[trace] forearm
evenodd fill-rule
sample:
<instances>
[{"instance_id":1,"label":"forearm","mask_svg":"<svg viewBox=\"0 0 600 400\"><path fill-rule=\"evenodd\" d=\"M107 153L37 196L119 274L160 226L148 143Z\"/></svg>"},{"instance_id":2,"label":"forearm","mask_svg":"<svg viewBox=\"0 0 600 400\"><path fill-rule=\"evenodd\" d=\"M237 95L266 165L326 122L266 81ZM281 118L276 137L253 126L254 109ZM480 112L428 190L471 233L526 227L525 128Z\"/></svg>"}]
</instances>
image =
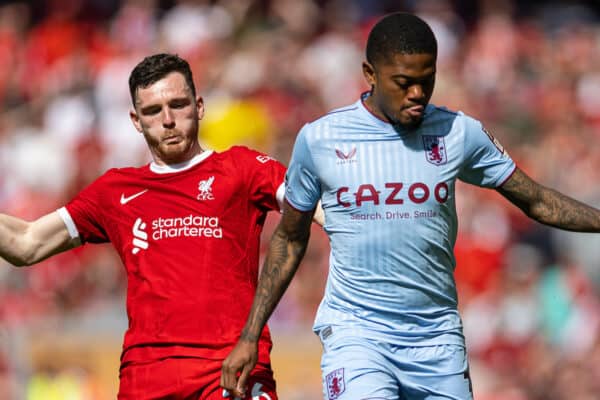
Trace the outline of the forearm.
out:
<instances>
[{"instance_id":1,"label":"forearm","mask_svg":"<svg viewBox=\"0 0 600 400\"><path fill-rule=\"evenodd\" d=\"M566 230L584 232L600 232L600 210L573 199L555 190L542 186L527 176L524 172L517 168L511 177L498 191L510 201L521 209L526 215L543 224Z\"/></svg>"},{"instance_id":2,"label":"forearm","mask_svg":"<svg viewBox=\"0 0 600 400\"><path fill-rule=\"evenodd\" d=\"M53 255L74 247L80 244L79 239L72 239L63 221L57 213L53 212L40 218L32 223L4 214L0 214L0 257L16 266L24 266L34 264Z\"/></svg>"},{"instance_id":3,"label":"forearm","mask_svg":"<svg viewBox=\"0 0 600 400\"><path fill-rule=\"evenodd\" d=\"M530 216L541 223L566 230L582 232L600 232L600 210L585 204L562 194L554 190L546 188L540 188L540 201L536 203L531 207Z\"/></svg>"},{"instance_id":4,"label":"forearm","mask_svg":"<svg viewBox=\"0 0 600 400\"><path fill-rule=\"evenodd\" d=\"M269 250L259 280L256 295L246 324L241 334L240 339L252 342L258 341L262 331L268 320L292 279L305 252L308 241L308 236L293 241L285 232L278 228L271 241Z\"/></svg>"}]
</instances>

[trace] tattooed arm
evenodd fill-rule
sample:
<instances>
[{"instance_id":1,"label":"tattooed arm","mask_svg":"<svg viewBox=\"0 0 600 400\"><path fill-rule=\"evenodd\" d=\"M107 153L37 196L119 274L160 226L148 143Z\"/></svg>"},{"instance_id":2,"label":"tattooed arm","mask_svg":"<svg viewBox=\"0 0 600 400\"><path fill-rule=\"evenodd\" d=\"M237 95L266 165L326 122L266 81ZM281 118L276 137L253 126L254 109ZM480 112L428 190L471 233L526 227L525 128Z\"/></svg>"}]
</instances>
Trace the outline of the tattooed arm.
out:
<instances>
[{"instance_id":1,"label":"tattooed arm","mask_svg":"<svg viewBox=\"0 0 600 400\"><path fill-rule=\"evenodd\" d=\"M596 209L537 183L527 176L524 172L517 168L513 174L497 191L518 207L529 217L543 224L566 230L584 232L600 232L600 210Z\"/></svg>"},{"instance_id":2,"label":"tattooed arm","mask_svg":"<svg viewBox=\"0 0 600 400\"><path fill-rule=\"evenodd\" d=\"M221 386L236 397L244 397L246 381L257 361L258 353L258 341L266 323L288 286L298 267L307 247L314 210L309 212L301 212L294 209L285 202L282 218L271 240L269 250L258 283L256 294L247 321L237 345L223 362L221 380Z\"/></svg>"}]
</instances>

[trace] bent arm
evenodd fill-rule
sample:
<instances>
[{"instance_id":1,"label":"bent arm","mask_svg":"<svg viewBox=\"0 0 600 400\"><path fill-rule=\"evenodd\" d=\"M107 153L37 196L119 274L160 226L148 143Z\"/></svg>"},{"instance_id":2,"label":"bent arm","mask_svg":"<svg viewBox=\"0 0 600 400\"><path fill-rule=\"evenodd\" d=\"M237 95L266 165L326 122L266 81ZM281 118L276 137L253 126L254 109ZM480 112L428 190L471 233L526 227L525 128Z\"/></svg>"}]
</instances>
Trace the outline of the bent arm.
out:
<instances>
[{"instance_id":1,"label":"bent arm","mask_svg":"<svg viewBox=\"0 0 600 400\"><path fill-rule=\"evenodd\" d=\"M282 218L271 240L269 250L260 275L257 289L249 315L238 342L230 354L223 362L221 380L221 386L238 397L244 397L246 380L256 363L258 355L258 342L265 325L283 295L296 271L304 255L308 243L314 210L307 212L301 212L294 209L285 202Z\"/></svg>"},{"instance_id":2,"label":"bent arm","mask_svg":"<svg viewBox=\"0 0 600 400\"><path fill-rule=\"evenodd\" d=\"M322 227L324 226L325 222L325 214L322 205L321 201L319 200L316 206L312 219L313 222ZM280 209L282 213L286 203L285 200L285 185L283 182L278 189L276 193L276 199Z\"/></svg>"},{"instance_id":3,"label":"bent arm","mask_svg":"<svg viewBox=\"0 0 600 400\"><path fill-rule=\"evenodd\" d=\"M308 212L301 212L294 209L289 204L285 203L282 218L272 237L268 253L258 282L258 286L250 313L240 339L250 341L257 342L266 323L288 286L299 265L307 246L310 234L310 227L315 210Z\"/></svg>"},{"instance_id":4,"label":"bent arm","mask_svg":"<svg viewBox=\"0 0 600 400\"><path fill-rule=\"evenodd\" d=\"M28 222L12 216L0 214L0 257L16 266L26 266L34 264L51 256L79 245L79 240L72 238L63 220L57 212L52 212L32 222Z\"/></svg>"},{"instance_id":5,"label":"bent arm","mask_svg":"<svg viewBox=\"0 0 600 400\"><path fill-rule=\"evenodd\" d=\"M600 232L600 210L582 203L559 192L541 185L530 178L518 167L513 174L497 191L519 208L529 217L543 224L570 231L587 232Z\"/></svg>"}]
</instances>

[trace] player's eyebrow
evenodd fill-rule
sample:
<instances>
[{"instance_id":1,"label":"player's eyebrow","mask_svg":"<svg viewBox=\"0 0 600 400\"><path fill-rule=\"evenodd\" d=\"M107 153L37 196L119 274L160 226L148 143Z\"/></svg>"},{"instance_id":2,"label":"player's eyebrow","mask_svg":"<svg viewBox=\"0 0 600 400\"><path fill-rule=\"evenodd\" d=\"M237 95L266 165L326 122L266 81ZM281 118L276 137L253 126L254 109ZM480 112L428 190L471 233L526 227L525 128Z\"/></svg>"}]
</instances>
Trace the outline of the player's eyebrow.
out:
<instances>
[{"instance_id":1,"label":"player's eyebrow","mask_svg":"<svg viewBox=\"0 0 600 400\"><path fill-rule=\"evenodd\" d=\"M159 103L152 103L154 104L149 104L141 107L140 109L141 113L147 114L159 111L163 106ZM190 98L186 96L174 97L176 98L169 99L167 103L170 105L186 105L191 104Z\"/></svg>"},{"instance_id":2,"label":"player's eyebrow","mask_svg":"<svg viewBox=\"0 0 600 400\"><path fill-rule=\"evenodd\" d=\"M393 79L404 79L409 81L413 81L417 82L422 81L426 81L432 79L435 75L435 71L420 77L411 76L400 73L395 74L390 77Z\"/></svg>"},{"instance_id":3,"label":"player's eyebrow","mask_svg":"<svg viewBox=\"0 0 600 400\"><path fill-rule=\"evenodd\" d=\"M140 112L143 114L149 114L160 111L160 109L163 107L159 104L149 104L151 105L144 106L140 108Z\"/></svg>"}]
</instances>

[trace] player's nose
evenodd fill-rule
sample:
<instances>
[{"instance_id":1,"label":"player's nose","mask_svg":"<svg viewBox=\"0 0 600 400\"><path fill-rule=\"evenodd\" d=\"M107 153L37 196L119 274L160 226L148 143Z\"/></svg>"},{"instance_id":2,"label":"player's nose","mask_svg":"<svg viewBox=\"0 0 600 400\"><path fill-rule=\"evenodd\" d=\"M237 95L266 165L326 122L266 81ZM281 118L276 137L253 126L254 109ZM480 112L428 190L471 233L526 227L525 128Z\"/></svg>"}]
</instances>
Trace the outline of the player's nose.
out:
<instances>
[{"instance_id":1,"label":"player's nose","mask_svg":"<svg viewBox=\"0 0 600 400\"><path fill-rule=\"evenodd\" d=\"M424 91L422 85L418 84L414 84L409 87L408 93L408 97L411 99L420 100L425 97L424 96Z\"/></svg>"},{"instance_id":2,"label":"player's nose","mask_svg":"<svg viewBox=\"0 0 600 400\"><path fill-rule=\"evenodd\" d=\"M173 114L171 110L167 108L163 112L163 116L162 123L164 127L173 127L175 123L174 115Z\"/></svg>"}]
</instances>

